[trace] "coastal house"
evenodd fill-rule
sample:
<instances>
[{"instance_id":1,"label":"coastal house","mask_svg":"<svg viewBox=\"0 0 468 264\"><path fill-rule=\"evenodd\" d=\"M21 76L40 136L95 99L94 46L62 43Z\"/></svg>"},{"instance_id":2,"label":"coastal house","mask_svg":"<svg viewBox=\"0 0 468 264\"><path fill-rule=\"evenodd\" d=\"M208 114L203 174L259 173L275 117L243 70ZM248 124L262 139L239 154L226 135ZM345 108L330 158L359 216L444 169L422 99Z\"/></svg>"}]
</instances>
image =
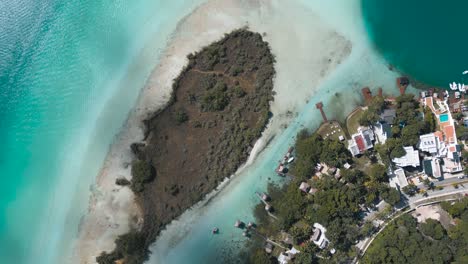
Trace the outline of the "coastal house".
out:
<instances>
[{"instance_id":1,"label":"coastal house","mask_svg":"<svg viewBox=\"0 0 468 264\"><path fill-rule=\"evenodd\" d=\"M309 193L309 194L314 195L317 191L318 193L318 189L314 188L310 188Z\"/></svg>"},{"instance_id":2,"label":"coastal house","mask_svg":"<svg viewBox=\"0 0 468 264\"><path fill-rule=\"evenodd\" d=\"M323 249L327 247L329 243L329 242L325 235L326 231L326 228L322 226L322 225L318 223L314 223L313 225L314 229L314 232L311 237L311 241L321 249ZM314 238L318 238L316 240L312 239L315 236L318 236ZM318 235L316 235L316 232L319 232ZM318 229L319 231L316 230Z\"/></svg>"},{"instance_id":3,"label":"coastal house","mask_svg":"<svg viewBox=\"0 0 468 264\"><path fill-rule=\"evenodd\" d=\"M386 109L380 114L380 118L381 122L379 123L384 123L388 125L392 125L396 116L396 110L394 109Z\"/></svg>"},{"instance_id":4,"label":"coastal house","mask_svg":"<svg viewBox=\"0 0 468 264\"><path fill-rule=\"evenodd\" d=\"M357 156L362 154L367 150L373 148L374 134L372 130L370 128L366 127L359 127L357 133L352 135L351 137L352 139L348 141L348 150L351 152L352 156Z\"/></svg>"},{"instance_id":5,"label":"coastal house","mask_svg":"<svg viewBox=\"0 0 468 264\"><path fill-rule=\"evenodd\" d=\"M408 185L408 183L405 172L402 168L399 168L389 174L389 183L391 187L399 189L404 187Z\"/></svg>"},{"instance_id":6,"label":"coastal house","mask_svg":"<svg viewBox=\"0 0 468 264\"><path fill-rule=\"evenodd\" d=\"M439 178L443 176L441 163L439 158L431 158L429 159L427 159L423 160L423 170L425 174L432 177Z\"/></svg>"},{"instance_id":7,"label":"coastal house","mask_svg":"<svg viewBox=\"0 0 468 264\"><path fill-rule=\"evenodd\" d=\"M412 146L406 146L408 147L404 147L404 149L406 153L404 156L397 158L393 158L392 160L395 165L399 167L410 167L408 166L415 167L415 168L420 166L419 153L419 151L414 149Z\"/></svg>"},{"instance_id":8,"label":"coastal house","mask_svg":"<svg viewBox=\"0 0 468 264\"><path fill-rule=\"evenodd\" d=\"M282 252L282 254L281 252L277 259L279 264L287 264L293 259L287 254Z\"/></svg>"},{"instance_id":9,"label":"coastal house","mask_svg":"<svg viewBox=\"0 0 468 264\"><path fill-rule=\"evenodd\" d=\"M384 123L379 122L378 123L374 125L374 133L378 142L382 144L385 144L386 140L392 136L391 127L388 123L382 122Z\"/></svg>"},{"instance_id":10,"label":"coastal house","mask_svg":"<svg viewBox=\"0 0 468 264\"><path fill-rule=\"evenodd\" d=\"M301 182L300 187L299 185L299 189L303 192L307 193L309 191L310 187L310 185L309 184L305 182Z\"/></svg>"}]
</instances>

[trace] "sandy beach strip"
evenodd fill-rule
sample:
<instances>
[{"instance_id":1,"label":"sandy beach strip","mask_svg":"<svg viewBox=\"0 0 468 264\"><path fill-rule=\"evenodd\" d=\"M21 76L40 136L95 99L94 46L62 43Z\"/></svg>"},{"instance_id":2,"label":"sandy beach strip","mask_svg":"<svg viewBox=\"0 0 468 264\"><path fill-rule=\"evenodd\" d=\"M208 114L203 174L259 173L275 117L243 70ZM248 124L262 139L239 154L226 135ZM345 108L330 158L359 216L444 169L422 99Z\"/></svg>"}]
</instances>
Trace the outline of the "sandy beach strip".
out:
<instances>
[{"instance_id":1,"label":"sandy beach strip","mask_svg":"<svg viewBox=\"0 0 468 264\"><path fill-rule=\"evenodd\" d=\"M134 196L129 188L116 186L115 181L119 177L131 178L129 164L133 158L129 147L131 143L143 141L143 131L142 120L166 104L171 93L172 81L181 71L187 61L186 56L220 38L226 33L237 28L247 26L252 30L263 34L266 41L270 43L277 60L276 68L277 74L275 81L275 100L271 107L274 116L263 136L256 145L254 153L258 153L271 136L277 133L290 119L296 108L306 103L306 99L312 97L319 83L351 52L351 43L331 28L323 23L320 18L293 1L247 0L211 0L198 7L189 15L180 21L158 65L140 94L137 105L129 115L127 122L111 147L101 171L98 176L90 198L88 214L83 219L75 249L73 259L79 259L81 263L95 263L95 258L102 251L112 251L116 237L129 231L131 227L138 227L142 220L141 214L134 200ZM249 164L254 160L255 154L249 158Z\"/></svg>"}]
</instances>

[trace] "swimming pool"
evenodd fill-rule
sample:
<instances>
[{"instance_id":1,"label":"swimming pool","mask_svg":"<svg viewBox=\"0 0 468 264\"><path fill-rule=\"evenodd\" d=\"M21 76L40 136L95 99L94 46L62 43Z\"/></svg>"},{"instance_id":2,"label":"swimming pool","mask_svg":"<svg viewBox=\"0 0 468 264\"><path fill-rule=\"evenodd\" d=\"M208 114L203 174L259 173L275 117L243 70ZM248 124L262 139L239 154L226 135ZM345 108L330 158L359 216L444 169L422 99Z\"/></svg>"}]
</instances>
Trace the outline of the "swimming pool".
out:
<instances>
[{"instance_id":1,"label":"swimming pool","mask_svg":"<svg viewBox=\"0 0 468 264\"><path fill-rule=\"evenodd\" d=\"M440 122L447 122L449 119L448 114L443 114L439 116L439 118Z\"/></svg>"}]
</instances>

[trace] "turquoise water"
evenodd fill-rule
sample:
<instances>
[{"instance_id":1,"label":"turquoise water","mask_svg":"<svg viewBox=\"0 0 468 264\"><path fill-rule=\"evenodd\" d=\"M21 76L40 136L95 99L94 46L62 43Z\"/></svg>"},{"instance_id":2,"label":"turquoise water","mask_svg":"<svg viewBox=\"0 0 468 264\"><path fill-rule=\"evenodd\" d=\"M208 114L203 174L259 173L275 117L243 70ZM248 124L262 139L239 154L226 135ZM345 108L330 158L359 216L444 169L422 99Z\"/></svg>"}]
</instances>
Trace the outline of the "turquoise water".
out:
<instances>
[{"instance_id":1,"label":"turquoise water","mask_svg":"<svg viewBox=\"0 0 468 264\"><path fill-rule=\"evenodd\" d=\"M59 258L66 253L76 233L80 218L86 209L89 187L93 183L114 135L118 132L146 80L177 21L195 5L195 0L160 1L150 0L126 1L96 1L13 0L0 2L0 137L2 141L2 151L0 155L0 173L2 180L0 187L0 263L63 263Z\"/></svg>"},{"instance_id":2,"label":"turquoise water","mask_svg":"<svg viewBox=\"0 0 468 264\"><path fill-rule=\"evenodd\" d=\"M440 122L447 122L449 119L448 114L443 114L439 116Z\"/></svg>"},{"instance_id":3,"label":"turquoise water","mask_svg":"<svg viewBox=\"0 0 468 264\"><path fill-rule=\"evenodd\" d=\"M466 46L468 38L465 19L468 8L468 1L446 1L432 0L418 1L396 0L391 1L383 0L362 0L362 8L363 14L369 34L375 46L389 62L407 74L424 83L447 88L449 82L465 81L461 73L468 68L468 50Z\"/></svg>"}]
</instances>

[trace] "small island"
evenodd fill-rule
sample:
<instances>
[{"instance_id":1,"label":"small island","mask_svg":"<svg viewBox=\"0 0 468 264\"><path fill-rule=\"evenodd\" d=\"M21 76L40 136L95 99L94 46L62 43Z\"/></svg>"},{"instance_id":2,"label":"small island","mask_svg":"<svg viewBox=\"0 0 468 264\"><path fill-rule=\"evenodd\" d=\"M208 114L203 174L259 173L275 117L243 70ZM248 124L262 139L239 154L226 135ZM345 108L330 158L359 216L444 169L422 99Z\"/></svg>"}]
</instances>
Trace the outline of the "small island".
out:
<instances>
[{"instance_id":1,"label":"small island","mask_svg":"<svg viewBox=\"0 0 468 264\"><path fill-rule=\"evenodd\" d=\"M462 142L468 138L463 113L465 98L459 93L433 89L421 91L419 96L405 93L406 87L398 86L401 94L397 97L383 96L381 88L378 95L373 96L368 87L361 90L366 105L358 107L343 121L328 120L321 101L315 105L321 113L324 123L314 132L304 130L297 135L295 146L290 148L279 163L276 173L287 180L282 184L269 184L267 191L260 196L261 201L255 209L256 227L250 230L251 238L240 256L249 256L249 263L302 263L413 263L419 261L426 263L466 263L467 252L468 212L466 206L468 201L465 175L468 171L468 152Z\"/></svg>"},{"instance_id":2,"label":"small island","mask_svg":"<svg viewBox=\"0 0 468 264\"><path fill-rule=\"evenodd\" d=\"M123 263L143 263L148 257L148 248L163 228L167 224L216 188L222 180L232 175L247 159L255 143L259 139L271 116L270 103L273 99L274 58L269 47L260 34L251 32L246 29L240 29L227 34L220 40L188 56L188 64L179 76L174 80L172 97L166 107L157 112L144 122L146 129L144 142L137 142L131 145L135 158L132 164L132 180L118 179L117 184L127 186L132 189L143 212L144 218L142 226L118 238L114 252L103 252L97 259L98 263L114 263L119 260Z\"/></svg>"}]
</instances>

